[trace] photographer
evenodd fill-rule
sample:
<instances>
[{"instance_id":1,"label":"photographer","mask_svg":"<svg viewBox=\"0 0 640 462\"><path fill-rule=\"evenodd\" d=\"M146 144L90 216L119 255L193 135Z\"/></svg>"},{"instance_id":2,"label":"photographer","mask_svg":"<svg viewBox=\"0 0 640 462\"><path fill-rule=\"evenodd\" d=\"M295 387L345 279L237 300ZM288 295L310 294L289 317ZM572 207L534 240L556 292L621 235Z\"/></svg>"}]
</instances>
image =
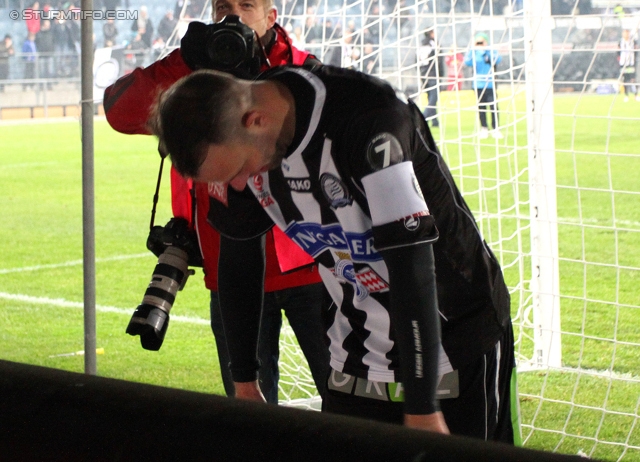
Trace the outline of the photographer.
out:
<instances>
[{"instance_id":1,"label":"photographer","mask_svg":"<svg viewBox=\"0 0 640 462\"><path fill-rule=\"evenodd\" d=\"M479 33L475 36L473 47L467 51L464 60L464 64L474 68L474 75L473 86L477 93L479 116L481 127L478 136L481 140L488 138L489 134L487 119L487 111L491 112L492 125L493 129L490 134L497 139L504 138L499 129L498 114L498 109L496 99L494 70L496 65L500 63L502 59L496 50L489 48L488 43L488 36L483 33Z\"/></svg>"},{"instance_id":2,"label":"photographer","mask_svg":"<svg viewBox=\"0 0 640 462\"><path fill-rule=\"evenodd\" d=\"M322 396L328 373L328 351L325 345L320 318L327 298L316 265L302 250L280 231L274 230L266 235L265 289L258 350L260 364L230 365L224 331L222 327L218 295L217 268L221 236L209 225L210 201L225 200L226 185L200 183L190 184L171 169L173 216L186 219L196 231L202 253L206 287L211 291L211 324L216 341L225 391L230 396L235 395L231 371L236 382L253 382L258 376L261 390L268 402L278 403L278 345L283 309L296 335L307 360L319 392ZM137 68L130 74L121 78L105 91L104 104L107 120L116 131L131 134L150 134L147 121L158 93L198 68L216 68L210 57L217 51L206 48L210 42L207 38L212 26L205 26L201 23L191 23L179 49L146 68ZM287 34L276 22L277 12L271 0L213 0L214 21L218 23L230 15L236 15L259 36L257 45L261 54L260 69L286 64L318 63L315 57L293 47ZM258 310L262 300L245 300ZM195 196L195 207L191 201Z\"/></svg>"},{"instance_id":3,"label":"photographer","mask_svg":"<svg viewBox=\"0 0 640 462\"><path fill-rule=\"evenodd\" d=\"M431 127L439 127L439 122L437 115L437 105L439 93L439 79L440 75L443 71L444 67L435 38L435 29L425 32L422 45L418 50L418 58L420 66L420 72L422 76L422 89L426 91L428 95L428 102L426 107L423 112L425 119L431 123Z\"/></svg>"}]
</instances>

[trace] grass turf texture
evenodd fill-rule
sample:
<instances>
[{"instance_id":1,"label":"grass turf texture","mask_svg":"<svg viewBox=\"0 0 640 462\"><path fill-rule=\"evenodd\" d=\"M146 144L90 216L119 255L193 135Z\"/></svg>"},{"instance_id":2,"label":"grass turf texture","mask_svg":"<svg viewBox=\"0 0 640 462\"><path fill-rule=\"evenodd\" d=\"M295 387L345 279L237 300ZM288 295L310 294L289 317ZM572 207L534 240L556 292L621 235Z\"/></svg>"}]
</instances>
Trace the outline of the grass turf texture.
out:
<instances>
[{"instance_id":1,"label":"grass turf texture","mask_svg":"<svg viewBox=\"0 0 640 462\"><path fill-rule=\"evenodd\" d=\"M614 325L617 338L632 343L640 342L638 267L640 260L640 213L635 205L640 190L637 123L640 106L609 96L561 96L555 98L561 286L562 296L563 362L568 366L635 374L640 354L636 345L613 346ZM82 194L80 128L77 122L0 125L4 153L0 160L0 192L4 199L0 275L0 358L80 372L84 369L82 356L50 357L83 349L82 290ZM106 349L98 358L99 375L223 395L213 338L208 323L208 294L203 285L201 271L190 278L185 289L178 294L166 339L159 353L142 350L138 339L124 334L131 312L140 302L157 259L144 248L159 160L152 137L117 135L102 121L95 121L95 179L97 302L97 346ZM526 373L518 375L526 446L567 453L590 452L599 440L592 455L604 460L617 460L624 449L622 443L640 447L640 431L635 421L640 385L636 382L620 382L568 372ZM523 95L518 95L511 104L501 104L501 121L506 139L497 143L491 139L478 143L474 137L476 121L474 96L471 92L443 93L440 102L441 130L433 132L487 238L504 264L514 259L520 245L528 252L529 243L500 238L527 224L528 205L498 221L491 212L516 204L513 182L501 182L526 165L527 153ZM156 223L163 224L170 218L168 172L166 168ZM505 274L510 288L519 284L519 269L505 264ZM522 197L529 195L526 176L516 182ZM640 460L640 453L629 449L622 460ZM519 348L525 352L532 347L525 338ZM635 193L602 193L601 188ZM529 276L528 260L521 264ZM490 193L474 193L481 186ZM513 299L514 315L520 300ZM614 215L619 229L612 231Z\"/></svg>"},{"instance_id":2,"label":"grass turf texture","mask_svg":"<svg viewBox=\"0 0 640 462\"><path fill-rule=\"evenodd\" d=\"M82 187L80 129L78 123L0 125L0 136L4 141L4 154L0 163L0 181L4 207L1 274L0 279L0 358L79 372L84 368L83 356L55 357L50 356L83 350ZM214 340L208 323L208 293L203 286L201 270L192 276L183 291L178 294L166 339L159 353L142 350L138 338L124 334L132 311L141 301L157 260L145 247L159 160L153 138L143 136L125 136L113 132L104 121L95 123L95 196L97 332L97 346L105 349L105 354L98 356L98 374L104 376L213 393L223 394ZM170 217L168 168L165 169L156 224L165 224Z\"/></svg>"}]
</instances>

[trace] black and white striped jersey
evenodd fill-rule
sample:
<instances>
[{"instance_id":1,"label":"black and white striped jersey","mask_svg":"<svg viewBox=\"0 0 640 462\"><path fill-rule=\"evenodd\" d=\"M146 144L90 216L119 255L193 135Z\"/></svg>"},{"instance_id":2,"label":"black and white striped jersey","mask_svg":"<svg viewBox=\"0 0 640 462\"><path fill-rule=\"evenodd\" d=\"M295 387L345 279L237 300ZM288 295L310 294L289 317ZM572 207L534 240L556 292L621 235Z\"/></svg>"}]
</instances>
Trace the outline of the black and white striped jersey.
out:
<instances>
[{"instance_id":1,"label":"black and white striped jersey","mask_svg":"<svg viewBox=\"0 0 640 462\"><path fill-rule=\"evenodd\" d=\"M498 263L480 235L473 218L439 153L419 110L384 82L356 72L327 66L311 69L286 67L267 73L261 78L277 80L290 88L296 102L296 129L293 142L280 167L254 177L248 186L271 220L318 262L322 278L335 303L327 333L330 340L331 366L338 371L376 381L400 381L396 338L398 332L389 311L390 299L389 273L379 251L433 242L438 298L442 329L441 374L493 348L509 318L509 298ZM226 209L218 203L211 217L212 223L224 234L232 238L239 228L244 237L259 233L266 225L263 219L232 220L235 216L260 217L260 210L251 211L257 202L237 199ZM411 335L411 326L405 326L404 335Z\"/></svg>"}]
</instances>

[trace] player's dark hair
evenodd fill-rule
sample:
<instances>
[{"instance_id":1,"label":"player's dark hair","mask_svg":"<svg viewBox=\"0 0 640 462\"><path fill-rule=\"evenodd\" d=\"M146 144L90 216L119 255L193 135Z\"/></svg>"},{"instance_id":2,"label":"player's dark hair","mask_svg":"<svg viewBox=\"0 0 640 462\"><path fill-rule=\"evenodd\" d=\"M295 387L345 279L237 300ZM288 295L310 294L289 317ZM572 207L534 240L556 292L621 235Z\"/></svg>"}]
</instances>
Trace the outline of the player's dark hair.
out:
<instances>
[{"instance_id":1,"label":"player's dark hair","mask_svg":"<svg viewBox=\"0 0 640 462\"><path fill-rule=\"evenodd\" d=\"M195 72L181 79L165 92L161 94L150 119L151 130L159 138L159 150L162 156L169 155L173 165L180 174L188 178L196 177L199 169L206 157L208 144L220 144L236 132L233 123L236 106L230 96L233 92L233 81L231 76L213 71L204 70Z\"/></svg>"}]
</instances>

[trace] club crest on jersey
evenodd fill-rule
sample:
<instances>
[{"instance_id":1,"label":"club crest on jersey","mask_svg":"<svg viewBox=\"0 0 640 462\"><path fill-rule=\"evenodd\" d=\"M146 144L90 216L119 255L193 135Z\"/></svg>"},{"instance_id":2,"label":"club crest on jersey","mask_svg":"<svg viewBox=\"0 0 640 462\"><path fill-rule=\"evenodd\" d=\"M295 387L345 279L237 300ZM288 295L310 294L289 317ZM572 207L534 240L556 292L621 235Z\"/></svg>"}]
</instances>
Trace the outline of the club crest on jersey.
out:
<instances>
[{"instance_id":1,"label":"club crest on jersey","mask_svg":"<svg viewBox=\"0 0 640 462\"><path fill-rule=\"evenodd\" d=\"M328 201L333 209L335 209L349 205L351 205L353 201L345 184L337 177L328 173L323 173L320 178L321 183L324 196Z\"/></svg>"},{"instance_id":2,"label":"club crest on jersey","mask_svg":"<svg viewBox=\"0 0 640 462\"><path fill-rule=\"evenodd\" d=\"M334 274L339 278L353 285L355 289L355 296L358 301L362 301L368 296L369 292L366 286L357 278L353 263L351 260L338 260L334 267Z\"/></svg>"},{"instance_id":3,"label":"club crest on jersey","mask_svg":"<svg viewBox=\"0 0 640 462\"><path fill-rule=\"evenodd\" d=\"M367 148L367 160L374 171L377 171L403 161L403 155L402 148L396 137L389 133L384 132L377 135L373 138L370 141Z\"/></svg>"},{"instance_id":4,"label":"club crest on jersey","mask_svg":"<svg viewBox=\"0 0 640 462\"><path fill-rule=\"evenodd\" d=\"M389 291L389 287L386 281L377 273L373 269L369 267L365 267L365 268L357 272L356 277L360 283L365 286L369 293Z\"/></svg>"}]
</instances>

